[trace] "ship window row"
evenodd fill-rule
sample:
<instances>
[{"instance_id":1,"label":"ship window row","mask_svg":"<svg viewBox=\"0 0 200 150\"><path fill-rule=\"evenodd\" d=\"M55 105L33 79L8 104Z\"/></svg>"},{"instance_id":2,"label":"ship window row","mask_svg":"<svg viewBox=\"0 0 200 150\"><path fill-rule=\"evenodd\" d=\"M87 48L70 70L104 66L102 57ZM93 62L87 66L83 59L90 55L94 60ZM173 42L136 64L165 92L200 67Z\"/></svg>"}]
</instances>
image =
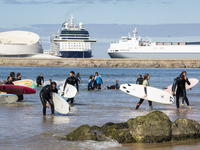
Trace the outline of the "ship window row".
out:
<instances>
[{"instance_id":1,"label":"ship window row","mask_svg":"<svg viewBox=\"0 0 200 150\"><path fill-rule=\"evenodd\" d=\"M61 34L89 34L88 31L61 31Z\"/></svg>"},{"instance_id":2,"label":"ship window row","mask_svg":"<svg viewBox=\"0 0 200 150\"><path fill-rule=\"evenodd\" d=\"M78 35L74 35L70 34L70 35L65 34L63 35L64 34L60 35L63 37L67 36L65 37L89 37L89 35L84 35L82 34Z\"/></svg>"}]
</instances>

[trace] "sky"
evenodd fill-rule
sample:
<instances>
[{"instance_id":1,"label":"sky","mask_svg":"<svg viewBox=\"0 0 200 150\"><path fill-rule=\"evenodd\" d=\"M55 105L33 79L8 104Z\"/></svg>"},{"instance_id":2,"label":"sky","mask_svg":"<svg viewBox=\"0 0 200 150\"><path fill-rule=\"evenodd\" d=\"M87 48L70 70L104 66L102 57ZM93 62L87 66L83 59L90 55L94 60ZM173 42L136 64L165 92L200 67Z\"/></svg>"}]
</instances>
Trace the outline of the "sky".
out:
<instances>
[{"instance_id":1,"label":"sky","mask_svg":"<svg viewBox=\"0 0 200 150\"><path fill-rule=\"evenodd\" d=\"M128 32L132 32L135 27L137 27L139 35L143 37L148 36L155 40L174 40L172 41L185 40L189 41L191 40L200 41L200 18L199 20L200 12L200 0L0 0L0 32L15 30L31 31L38 34L41 38L44 50L50 48L49 36L61 29L62 22L68 21L72 13L75 20L75 24L82 22L84 27L88 30L92 39L96 39L97 43L93 44L93 53L94 57L108 57L107 50L111 41L120 39L122 35L128 35Z\"/></svg>"}]
</instances>

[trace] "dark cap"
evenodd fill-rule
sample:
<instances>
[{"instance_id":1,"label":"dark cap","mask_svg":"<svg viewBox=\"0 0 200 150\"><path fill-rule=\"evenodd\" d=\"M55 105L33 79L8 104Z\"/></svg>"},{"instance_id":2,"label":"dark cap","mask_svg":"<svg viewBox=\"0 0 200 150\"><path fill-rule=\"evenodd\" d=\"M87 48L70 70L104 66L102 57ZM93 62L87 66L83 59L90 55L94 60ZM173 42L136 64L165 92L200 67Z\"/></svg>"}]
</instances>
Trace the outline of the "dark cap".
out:
<instances>
[{"instance_id":1,"label":"dark cap","mask_svg":"<svg viewBox=\"0 0 200 150\"><path fill-rule=\"evenodd\" d=\"M74 71L72 71L69 73L75 74Z\"/></svg>"}]
</instances>

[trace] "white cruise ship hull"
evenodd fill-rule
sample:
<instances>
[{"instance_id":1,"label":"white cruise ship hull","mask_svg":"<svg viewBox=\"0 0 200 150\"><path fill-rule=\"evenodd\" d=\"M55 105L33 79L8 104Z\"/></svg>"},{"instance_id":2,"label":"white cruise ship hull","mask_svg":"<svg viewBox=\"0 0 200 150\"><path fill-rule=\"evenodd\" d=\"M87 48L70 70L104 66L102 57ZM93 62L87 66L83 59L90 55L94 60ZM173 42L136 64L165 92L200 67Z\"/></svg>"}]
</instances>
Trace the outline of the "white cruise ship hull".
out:
<instances>
[{"instance_id":1,"label":"white cruise ship hull","mask_svg":"<svg viewBox=\"0 0 200 150\"><path fill-rule=\"evenodd\" d=\"M111 58L124 58L149 59L200 59L200 45L164 45L162 46L144 46L132 47L133 50L127 49L117 49L117 47L113 48L112 46L112 50L109 50L108 53Z\"/></svg>"}]
</instances>

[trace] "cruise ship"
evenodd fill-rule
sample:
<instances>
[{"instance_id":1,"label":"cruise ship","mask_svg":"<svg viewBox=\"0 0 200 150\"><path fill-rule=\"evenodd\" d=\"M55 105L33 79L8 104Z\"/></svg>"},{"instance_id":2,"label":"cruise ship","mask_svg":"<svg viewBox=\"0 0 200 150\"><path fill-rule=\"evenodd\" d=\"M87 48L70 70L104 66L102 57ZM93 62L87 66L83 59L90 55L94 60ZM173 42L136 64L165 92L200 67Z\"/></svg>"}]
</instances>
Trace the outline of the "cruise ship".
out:
<instances>
[{"instance_id":1,"label":"cruise ship","mask_svg":"<svg viewBox=\"0 0 200 150\"><path fill-rule=\"evenodd\" d=\"M53 53L55 55L66 58L91 58L92 56L91 42L92 43L96 43L96 40L91 40L89 34L89 32L85 29L83 27L83 23L79 23L79 25L74 25L74 22L73 15L71 15L70 23L66 22L62 24L62 29L57 32L58 33L53 34L50 36L50 40L51 44L50 49Z\"/></svg>"},{"instance_id":2,"label":"cruise ship","mask_svg":"<svg viewBox=\"0 0 200 150\"><path fill-rule=\"evenodd\" d=\"M121 40L118 41L120 42L111 42L110 44L110 48L108 49L108 53L111 58L124 58L145 59L200 59L200 42L152 42L150 38L149 41L145 41L139 36L136 37L137 31L136 27L134 31L133 29L133 37L129 35L130 36L122 36Z\"/></svg>"},{"instance_id":3,"label":"cruise ship","mask_svg":"<svg viewBox=\"0 0 200 150\"><path fill-rule=\"evenodd\" d=\"M1 32L0 35L0 57L31 57L39 54L43 54L43 50L39 35L36 34L32 32L24 31L9 31L5 32Z\"/></svg>"}]
</instances>

